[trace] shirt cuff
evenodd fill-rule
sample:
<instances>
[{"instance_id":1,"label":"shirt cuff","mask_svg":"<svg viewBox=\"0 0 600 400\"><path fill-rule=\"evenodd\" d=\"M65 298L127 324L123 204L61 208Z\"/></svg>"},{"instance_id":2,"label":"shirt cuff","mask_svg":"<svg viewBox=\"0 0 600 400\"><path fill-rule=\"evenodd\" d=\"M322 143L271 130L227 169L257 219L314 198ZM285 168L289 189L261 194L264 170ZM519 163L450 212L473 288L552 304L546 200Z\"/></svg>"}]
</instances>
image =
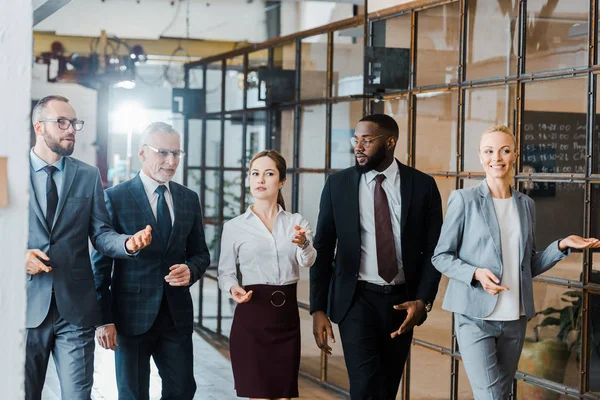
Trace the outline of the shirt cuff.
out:
<instances>
[{"instance_id":1,"label":"shirt cuff","mask_svg":"<svg viewBox=\"0 0 600 400\"><path fill-rule=\"evenodd\" d=\"M111 326L111 325L113 326L116 324L112 323L107 323L109 324L100 325L96 327L96 329L104 327Z\"/></svg>"}]
</instances>

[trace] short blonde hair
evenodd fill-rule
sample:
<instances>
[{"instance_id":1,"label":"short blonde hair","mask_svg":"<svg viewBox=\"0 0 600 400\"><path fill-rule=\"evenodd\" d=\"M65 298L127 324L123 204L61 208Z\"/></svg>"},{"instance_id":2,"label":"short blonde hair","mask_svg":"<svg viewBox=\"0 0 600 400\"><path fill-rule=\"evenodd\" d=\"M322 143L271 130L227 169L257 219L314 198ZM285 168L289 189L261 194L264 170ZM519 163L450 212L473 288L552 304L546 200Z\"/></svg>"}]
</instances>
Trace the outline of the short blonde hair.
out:
<instances>
[{"instance_id":1,"label":"short blonde hair","mask_svg":"<svg viewBox=\"0 0 600 400\"><path fill-rule=\"evenodd\" d=\"M481 144L481 138L482 140L484 136L495 132L499 132L504 133L510 136L513 142L515 152L517 150L517 146L516 139L511 129L504 125L495 125L489 127L485 130L481 136L480 141L480 143L479 148Z\"/></svg>"}]
</instances>

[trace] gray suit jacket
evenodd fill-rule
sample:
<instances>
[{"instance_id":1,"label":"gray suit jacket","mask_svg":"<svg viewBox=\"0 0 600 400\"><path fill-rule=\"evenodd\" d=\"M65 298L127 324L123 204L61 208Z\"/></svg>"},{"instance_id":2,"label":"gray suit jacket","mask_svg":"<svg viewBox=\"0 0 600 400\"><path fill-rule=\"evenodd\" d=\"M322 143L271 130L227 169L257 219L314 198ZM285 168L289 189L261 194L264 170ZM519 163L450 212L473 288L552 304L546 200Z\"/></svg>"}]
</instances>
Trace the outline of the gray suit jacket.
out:
<instances>
[{"instance_id":1,"label":"gray suit jacket","mask_svg":"<svg viewBox=\"0 0 600 400\"><path fill-rule=\"evenodd\" d=\"M485 292L481 284L473 279L476 268L488 268L501 280L503 271L500 231L491 195L485 180L475 187L454 191L449 198L446 215L439 241L431 261L436 268L450 279L442 307L446 310L478 318L484 318L491 314L496 305L498 297ZM532 278L546 271L567 255L558 249L558 241L553 242L541 253L536 252L535 239L535 205L533 199L513 189L512 196L517 206L521 226L520 269L520 288L522 305L527 317L531 318L535 315Z\"/></svg>"},{"instance_id":2,"label":"gray suit jacket","mask_svg":"<svg viewBox=\"0 0 600 400\"><path fill-rule=\"evenodd\" d=\"M114 232L105 206L103 190L98 169L73 158L66 157L63 186L59 198L54 225L50 231L36 198L33 186L30 182L30 201L28 249L41 249L49 256L52 271L48 273L42 272L35 275L27 275L27 303L26 328L35 328L43 322L49 311L53 287L55 292L56 304L61 317L70 323L80 327L92 327L100 324L100 317L89 253L88 236L95 248L112 257L128 258L124 244L129 235L121 235Z\"/></svg>"}]
</instances>

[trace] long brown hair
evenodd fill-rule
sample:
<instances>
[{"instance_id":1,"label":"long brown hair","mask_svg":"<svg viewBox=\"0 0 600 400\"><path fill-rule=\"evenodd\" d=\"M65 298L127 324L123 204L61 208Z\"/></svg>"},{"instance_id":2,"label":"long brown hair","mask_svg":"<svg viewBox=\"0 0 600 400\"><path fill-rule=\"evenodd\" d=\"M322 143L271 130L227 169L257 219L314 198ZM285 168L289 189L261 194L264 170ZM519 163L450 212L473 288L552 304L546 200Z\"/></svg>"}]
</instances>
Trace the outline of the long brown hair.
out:
<instances>
[{"instance_id":1,"label":"long brown hair","mask_svg":"<svg viewBox=\"0 0 600 400\"><path fill-rule=\"evenodd\" d=\"M286 179L286 173L287 167L286 162L284 158L281 154L274 150L265 150L256 154L251 160L249 164L249 170L251 170L253 162L258 159L263 157L267 157L273 160L279 173L279 182L284 182ZM285 202L280 189L277 198L277 202L285 211Z\"/></svg>"}]
</instances>

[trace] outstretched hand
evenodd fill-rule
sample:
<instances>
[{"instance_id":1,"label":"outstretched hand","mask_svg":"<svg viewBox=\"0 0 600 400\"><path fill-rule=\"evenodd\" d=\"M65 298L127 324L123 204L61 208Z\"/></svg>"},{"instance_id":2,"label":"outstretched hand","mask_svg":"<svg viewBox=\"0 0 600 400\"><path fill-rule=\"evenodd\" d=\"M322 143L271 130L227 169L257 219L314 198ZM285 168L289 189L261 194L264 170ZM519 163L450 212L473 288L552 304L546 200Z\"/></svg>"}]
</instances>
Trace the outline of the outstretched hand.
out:
<instances>
[{"instance_id":1,"label":"outstretched hand","mask_svg":"<svg viewBox=\"0 0 600 400\"><path fill-rule=\"evenodd\" d=\"M415 301L408 301L392 307L396 310L406 310L407 314L406 318L398 330L391 333L391 337L392 339L400 335L413 329L416 324L421 320L425 312L426 312L425 305L422 300L417 300Z\"/></svg>"},{"instance_id":2,"label":"outstretched hand","mask_svg":"<svg viewBox=\"0 0 600 400\"><path fill-rule=\"evenodd\" d=\"M253 292L252 290L248 291L247 291L240 286L238 285L233 285L230 290L233 300L240 304L241 303L249 302L252 296Z\"/></svg>"},{"instance_id":3,"label":"outstretched hand","mask_svg":"<svg viewBox=\"0 0 600 400\"><path fill-rule=\"evenodd\" d=\"M584 238L580 236L575 235L571 235L561 240L558 244L560 250L564 252L569 248L581 250L581 249L592 248L600 248L600 240L595 238Z\"/></svg>"},{"instance_id":4,"label":"outstretched hand","mask_svg":"<svg viewBox=\"0 0 600 400\"><path fill-rule=\"evenodd\" d=\"M150 225L147 225L145 229L139 231L129 238L127 240L126 245L127 251L131 254L141 250L151 244L152 238L152 229Z\"/></svg>"}]
</instances>

